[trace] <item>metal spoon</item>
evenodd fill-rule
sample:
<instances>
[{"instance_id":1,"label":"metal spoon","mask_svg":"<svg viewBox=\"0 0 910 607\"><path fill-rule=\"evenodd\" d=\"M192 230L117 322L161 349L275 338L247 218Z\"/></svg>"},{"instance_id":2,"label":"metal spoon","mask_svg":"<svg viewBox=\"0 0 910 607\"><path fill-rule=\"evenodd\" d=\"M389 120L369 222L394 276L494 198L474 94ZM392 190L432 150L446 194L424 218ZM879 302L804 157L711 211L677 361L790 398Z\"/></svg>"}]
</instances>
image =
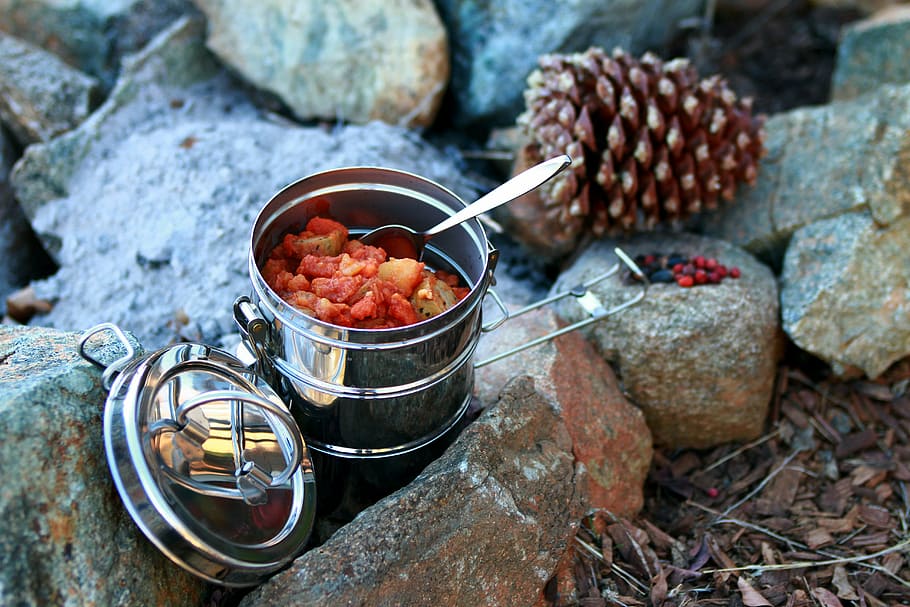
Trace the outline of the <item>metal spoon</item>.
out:
<instances>
[{"instance_id":1,"label":"metal spoon","mask_svg":"<svg viewBox=\"0 0 910 607\"><path fill-rule=\"evenodd\" d=\"M403 225L391 224L374 229L359 238L362 243L383 248L390 256L401 258L407 257L420 260L427 242L434 236L462 222L482 214L523 195L538 187L567 167L572 162L568 155L561 155L528 168L438 224L422 232L417 232Z\"/></svg>"}]
</instances>

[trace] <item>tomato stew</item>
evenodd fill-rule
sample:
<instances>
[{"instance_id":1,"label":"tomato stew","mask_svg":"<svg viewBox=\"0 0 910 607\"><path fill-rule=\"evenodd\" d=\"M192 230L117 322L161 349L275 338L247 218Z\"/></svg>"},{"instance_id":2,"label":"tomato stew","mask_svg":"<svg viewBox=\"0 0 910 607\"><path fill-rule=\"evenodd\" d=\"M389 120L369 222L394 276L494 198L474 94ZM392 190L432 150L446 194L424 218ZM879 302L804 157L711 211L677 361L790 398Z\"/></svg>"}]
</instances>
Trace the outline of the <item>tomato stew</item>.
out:
<instances>
[{"instance_id":1,"label":"tomato stew","mask_svg":"<svg viewBox=\"0 0 910 607\"><path fill-rule=\"evenodd\" d=\"M442 313L466 296L471 289L458 286L458 276L441 270L432 271L414 259L389 257L382 248L365 245L357 240L349 240L347 227L333 220L317 216L309 221L302 232L286 234L282 242L273 249L261 270L265 281L282 299L303 312L325 322L345 327L381 329L411 325Z\"/></svg>"}]
</instances>

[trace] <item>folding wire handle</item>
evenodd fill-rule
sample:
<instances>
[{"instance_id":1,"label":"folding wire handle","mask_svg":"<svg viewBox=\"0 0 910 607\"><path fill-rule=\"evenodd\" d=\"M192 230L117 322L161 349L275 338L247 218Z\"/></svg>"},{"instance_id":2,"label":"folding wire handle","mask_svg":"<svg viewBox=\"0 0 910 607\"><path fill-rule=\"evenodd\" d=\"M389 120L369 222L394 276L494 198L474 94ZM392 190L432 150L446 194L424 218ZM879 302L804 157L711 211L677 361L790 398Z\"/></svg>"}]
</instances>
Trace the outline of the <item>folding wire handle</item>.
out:
<instances>
[{"instance_id":1,"label":"folding wire handle","mask_svg":"<svg viewBox=\"0 0 910 607\"><path fill-rule=\"evenodd\" d=\"M618 247L613 250L620 261L603 273L562 292L557 293L518 310L510 313L499 298L492 290L487 290L503 313L503 317L483 327L484 332L492 330L509 320L570 296L576 297L584 310L588 313L589 317L529 341L523 344L475 363L474 367L479 368L541 344L565 334L585 327L626 309L642 301L646 295L649 284L647 277L632 259ZM589 288L619 272L623 264L642 282L642 289L636 296L607 310Z\"/></svg>"}]
</instances>

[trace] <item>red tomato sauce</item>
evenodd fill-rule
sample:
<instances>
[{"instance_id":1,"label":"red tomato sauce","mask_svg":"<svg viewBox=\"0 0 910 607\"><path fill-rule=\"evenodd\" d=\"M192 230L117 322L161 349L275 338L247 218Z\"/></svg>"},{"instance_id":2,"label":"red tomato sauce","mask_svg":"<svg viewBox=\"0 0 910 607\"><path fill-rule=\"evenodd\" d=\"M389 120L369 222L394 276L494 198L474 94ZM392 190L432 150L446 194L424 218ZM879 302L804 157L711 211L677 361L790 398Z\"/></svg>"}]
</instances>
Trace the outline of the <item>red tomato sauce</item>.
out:
<instances>
[{"instance_id":1,"label":"red tomato sauce","mask_svg":"<svg viewBox=\"0 0 910 607\"><path fill-rule=\"evenodd\" d=\"M467 295L470 288L458 286L458 276L441 270L431 271L424 264L413 259L390 257L382 248L365 245L356 240L351 240L345 226L331 219L316 217L308 222L304 230L298 233L288 233L271 252L261 271L266 283L285 301L305 313L326 322L344 327L381 329L411 325L442 313Z\"/></svg>"}]
</instances>

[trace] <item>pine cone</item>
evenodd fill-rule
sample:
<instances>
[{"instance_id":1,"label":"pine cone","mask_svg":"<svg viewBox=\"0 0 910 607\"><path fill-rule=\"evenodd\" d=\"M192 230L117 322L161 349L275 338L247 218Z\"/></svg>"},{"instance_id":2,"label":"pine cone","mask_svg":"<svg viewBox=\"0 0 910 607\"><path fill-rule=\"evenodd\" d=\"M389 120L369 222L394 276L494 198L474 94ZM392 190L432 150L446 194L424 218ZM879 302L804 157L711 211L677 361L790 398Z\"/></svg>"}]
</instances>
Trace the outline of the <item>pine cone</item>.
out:
<instances>
[{"instance_id":1,"label":"pine cone","mask_svg":"<svg viewBox=\"0 0 910 607\"><path fill-rule=\"evenodd\" d=\"M570 169L537 190L547 223L558 228L553 237L562 241L573 239L588 228L596 235L632 230L683 219L702 210L717 208L720 199L732 200L738 181L755 184L758 160L764 155L764 116L752 116L751 99L738 100L722 78L714 76L699 81L695 68L685 58L664 62L648 52L639 61L618 48L609 57L602 49L592 48L583 53L540 57L539 68L530 74L525 94L526 110L517 120L530 142L519 152L523 163L532 164L564 152L574 159Z\"/></svg>"}]
</instances>

